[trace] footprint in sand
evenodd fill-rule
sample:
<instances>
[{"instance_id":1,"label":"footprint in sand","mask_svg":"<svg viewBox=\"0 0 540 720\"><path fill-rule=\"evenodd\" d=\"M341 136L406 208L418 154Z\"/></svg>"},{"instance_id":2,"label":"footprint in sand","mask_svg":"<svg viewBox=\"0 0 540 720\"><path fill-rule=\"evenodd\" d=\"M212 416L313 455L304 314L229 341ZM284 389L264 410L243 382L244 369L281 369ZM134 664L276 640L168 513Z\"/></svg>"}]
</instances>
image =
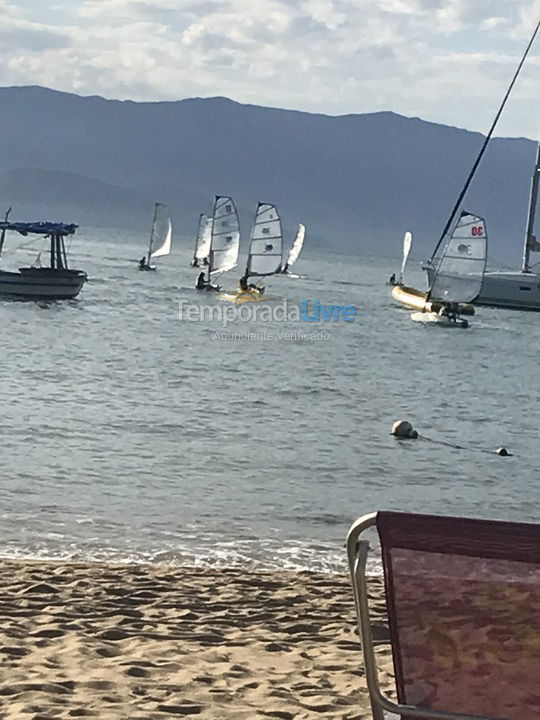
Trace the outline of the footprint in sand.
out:
<instances>
[{"instance_id":1,"label":"footprint in sand","mask_svg":"<svg viewBox=\"0 0 540 720\"><path fill-rule=\"evenodd\" d=\"M194 704L188 703L190 704L172 705L158 705L156 710L163 712L176 715L187 715L200 714L203 709L201 705Z\"/></svg>"}]
</instances>

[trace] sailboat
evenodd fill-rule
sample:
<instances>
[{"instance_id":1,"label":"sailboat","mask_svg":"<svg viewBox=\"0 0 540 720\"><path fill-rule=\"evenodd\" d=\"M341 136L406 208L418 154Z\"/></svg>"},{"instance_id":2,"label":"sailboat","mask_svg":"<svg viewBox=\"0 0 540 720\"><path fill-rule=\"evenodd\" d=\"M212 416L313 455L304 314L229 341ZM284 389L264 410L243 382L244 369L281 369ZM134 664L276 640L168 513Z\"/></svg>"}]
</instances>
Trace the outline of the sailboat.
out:
<instances>
[{"instance_id":1,"label":"sailboat","mask_svg":"<svg viewBox=\"0 0 540 720\"><path fill-rule=\"evenodd\" d=\"M155 205L149 244L147 255L140 260L138 266L139 270L155 270L156 266L150 264L150 260L170 254L172 239L172 224L165 205L156 201Z\"/></svg>"},{"instance_id":2,"label":"sailboat","mask_svg":"<svg viewBox=\"0 0 540 720\"><path fill-rule=\"evenodd\" d=\"M404 235L403 244L403 252L402 263L400 272L398 280L398 285L403 285L403 281L404 273L405 269L412 245L412 241L413 237L411 231L406 231Z\"/></svg>"},{"instance_id":3,"label":"sailboat","mask_svg":"<svg viewBox=\"0 0 540 720\"><path fill-rule=\"evenodd\" d=\"M295 238L289 252L287 260L281 269L281 273L288 274L290 269L297 259L302 249L305 237L305 227L303 224L299 224Z\"/></svg>"},{"instance_id":4,"label":"sailboat","mask_svg":"<svg viewBox=\"0 0 540 720\"><path fill-rule=\"evenodd\" d=\"M426 297L426 303L422 311L412 313L411 317L414 321L435 323L453 327L468 327L468 321L460 317L459 303L469 303L477 297L482 286L486 264L488 241L485 220L463 210L446 244L436 269ZM439 303L441 307L434 309L434 303Z\"/></svg>"},{"instance_id":5,"label":"sailboat","mask_svg":"<svg viewBox=\"0 0 540 720\"><path fill-rule=\"evenodd\" d=\"M403 249L401 270L398 280L393 272L386 284L387 285L394 286L399 285L399 286L403 285L403 277L405 268L412 245L412 234L410 231L406 231L404 235L403 242Z\"/></svg>"},{"instance_id":6,"label":"sailboat","mask_svg":"<svg viewBox=\"0 0 540 720\"><path fill-rule=\"evenodd\" d=\"M265 289L259 284L248 283L249 278L254 277L260 278L281 273L283 248L281 220L276 205L258 202L254 222L251 229L249 250L244 274L240 280L238 291L221 295L222 299L231 300L238 303L261 300Z\"/></svg>"},{"instance_id":7,"label":"sailboat","mask_svg":"<svg viewBox=\"0 0 540 720\"><path fill-rule=\"evenodd\" d=\"M195 243L194 254L192 262L192 267L199 267L208 263L208 258L210 253L210 249L212 238L212 219L202 212L199 217L199 221Z\"/></svg>"},{"instance_id":8,"label":"sailboat","mask_svg":"<svg viewBox=\"0 0 540 720\"><path fill-rule=\"evenodd\" d=\"M205 273L201 271L196 284L196 289L215 290L220 290L219 285L215 285L211 282L217 275L228 271L236 267L238 258L240 234L239 218L235 204L230 196L215 196L211 225L210 242L208 257L207 276L205 280Z\"/></svg>"},{"instance_id":9,"label":"sailboat","mask_svg":"<svg viewBox=\"0 0 540 720\"><path fill-rule=\"evenodd\" d=\"M484 280L480 293L474 301L474 305L481 305L528 310L540 310L540 274L532 270L531 263L531 253L540 251L540 244L535 237L535 222L540 176L540 142L537 148L536 162L532 177L527 224L523 248L523 258L521 270L507 271L487 271L484 276ZM424 265L428 278L430 283L434 273L434 265L432 261Z\"/></svg>"},{"instance_id":10,"label":"sailboat","mask_svg":"<svg viewBox=\"0 0 540 720\"><path fill-rule=\"evenodd\" d=\"M478 297L471 299L477 304L540 310L540 291L539 286L540 276L531 272L529 265L529 252L540 251L540 243L537 243L533 233L538 189L540 157L539 149L531 190L529 217L525 241L524 257L522 271L506 273L492 272L484 273L483 281L478 290ZM540 20L534 30L483 143L432 253L431 257L423 266L428 275L428 286L432 288L438 266L436 253L445 240L459 210L493 134L495 128L540 28ZM410 307L423 309L427 302L431 302L431 289L428 293L401 285L392 289L393 298ZM474 307L467 308L460 304L460 314L474 314Z\"/></svg>"}]
</instances>

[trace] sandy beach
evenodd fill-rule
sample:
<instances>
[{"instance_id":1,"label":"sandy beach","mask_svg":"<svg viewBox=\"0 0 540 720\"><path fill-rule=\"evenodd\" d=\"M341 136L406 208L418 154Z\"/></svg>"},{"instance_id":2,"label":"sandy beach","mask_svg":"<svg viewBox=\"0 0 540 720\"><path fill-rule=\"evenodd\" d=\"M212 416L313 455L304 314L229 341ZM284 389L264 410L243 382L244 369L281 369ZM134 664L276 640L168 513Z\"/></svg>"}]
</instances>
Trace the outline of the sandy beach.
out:
<instances>
[{"instance_id":1,"label":"sandy beach","mask_svg":"<svg viewBox=\"0 0 540 720\"><path fill-rule=\"evenodd\" d=\"M147 719L192 715L202 720L268 718L284 720L330 719L361 720L370 716L360 649L356 634L352 594L347 576L281 572L247 573L237 570L183 568L154 565L93 565L3 560L0 581L0 719L51 720L58 718ZM371 582L375 637L380 643L383 685L392 679L381 580Z\"/></svg>"}]
</instances>

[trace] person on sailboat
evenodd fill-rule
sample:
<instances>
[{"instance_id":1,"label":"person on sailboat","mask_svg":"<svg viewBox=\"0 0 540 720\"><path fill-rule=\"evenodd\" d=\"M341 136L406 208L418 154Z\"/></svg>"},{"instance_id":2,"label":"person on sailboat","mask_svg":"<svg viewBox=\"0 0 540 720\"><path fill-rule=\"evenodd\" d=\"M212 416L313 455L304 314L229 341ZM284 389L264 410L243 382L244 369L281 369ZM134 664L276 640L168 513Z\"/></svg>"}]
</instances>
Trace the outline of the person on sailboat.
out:
<instances>
[{"instance_id":1,"label":"person on sailboat","mask_svg":"<svg viewBox=\"0 0 540 720\"><path fill-rule=\"evenodd\" d=\"M144 269L146 266L146 257L143 256L140 260L138 264L140 269Z\"/></svg>"},{"instance_id":2,"label":"person on sailboat","mask_svg":"<svg viewBox=\"0 0 540 720\"><path fill-rule=\"evenodd\" d=\"M239 283L240 290L243 292L255 291L262 295L264 292L264 287L262 287L253 283L248 283L248 277L245 275L240 278Z\"/></svg>"},{"instance_id":3,"label":"person on sailboat","mask_svg":"<svg viewBox=\"0 0 540 720\"><path fill-rule=\"evenodd\" d=\"M197 258L195 257L194 257L191 264L191 267L199 267L199 262Z\"/></svg>"},{"instance_id":4,"label":"person on sailboat","mask_svg":"<svg viewBox=\"0 0 540 720\"><path fill-rule=\"evenodd\" d=\"M203 290L201 289L206 289L207 285L207 283L205 279L205 273L201 272L198 277L196 283L196 289Z\"/></svg>"},{"instance_id":5,"label":"person on sailboat","mask_svg":"<svg viewBox=\"0 0 540 720\"><path fill-rule=\"evenodd\" d=\"M393 272L389 279L390 286L391 285L395 285L397 284L396 280L396 276Z\"/></svg>"}]
</instances>

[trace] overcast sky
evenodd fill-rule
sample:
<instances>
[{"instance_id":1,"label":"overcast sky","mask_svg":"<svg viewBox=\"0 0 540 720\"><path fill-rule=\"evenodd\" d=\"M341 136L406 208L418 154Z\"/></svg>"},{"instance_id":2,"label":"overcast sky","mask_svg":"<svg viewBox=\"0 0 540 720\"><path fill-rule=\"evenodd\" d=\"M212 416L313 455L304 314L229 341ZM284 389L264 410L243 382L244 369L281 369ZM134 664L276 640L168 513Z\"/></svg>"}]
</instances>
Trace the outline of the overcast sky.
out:
<instances>
[{"instance_id":1,"label":"overcast sky","mask_svg":"<svg viewBox=\"0 0 540 720\"><path fill-rule=\"evenodd\" d=\"M144 101L181 99L196 96L228 96L236 101L336 115L386 110L486 132L540 15L540 0L16 0L0 0L0 85L40 85L77 94ZM537 137L540 127L540 39L539 35L502 119L497 134Z\"/></svg>"}]
</instances>

